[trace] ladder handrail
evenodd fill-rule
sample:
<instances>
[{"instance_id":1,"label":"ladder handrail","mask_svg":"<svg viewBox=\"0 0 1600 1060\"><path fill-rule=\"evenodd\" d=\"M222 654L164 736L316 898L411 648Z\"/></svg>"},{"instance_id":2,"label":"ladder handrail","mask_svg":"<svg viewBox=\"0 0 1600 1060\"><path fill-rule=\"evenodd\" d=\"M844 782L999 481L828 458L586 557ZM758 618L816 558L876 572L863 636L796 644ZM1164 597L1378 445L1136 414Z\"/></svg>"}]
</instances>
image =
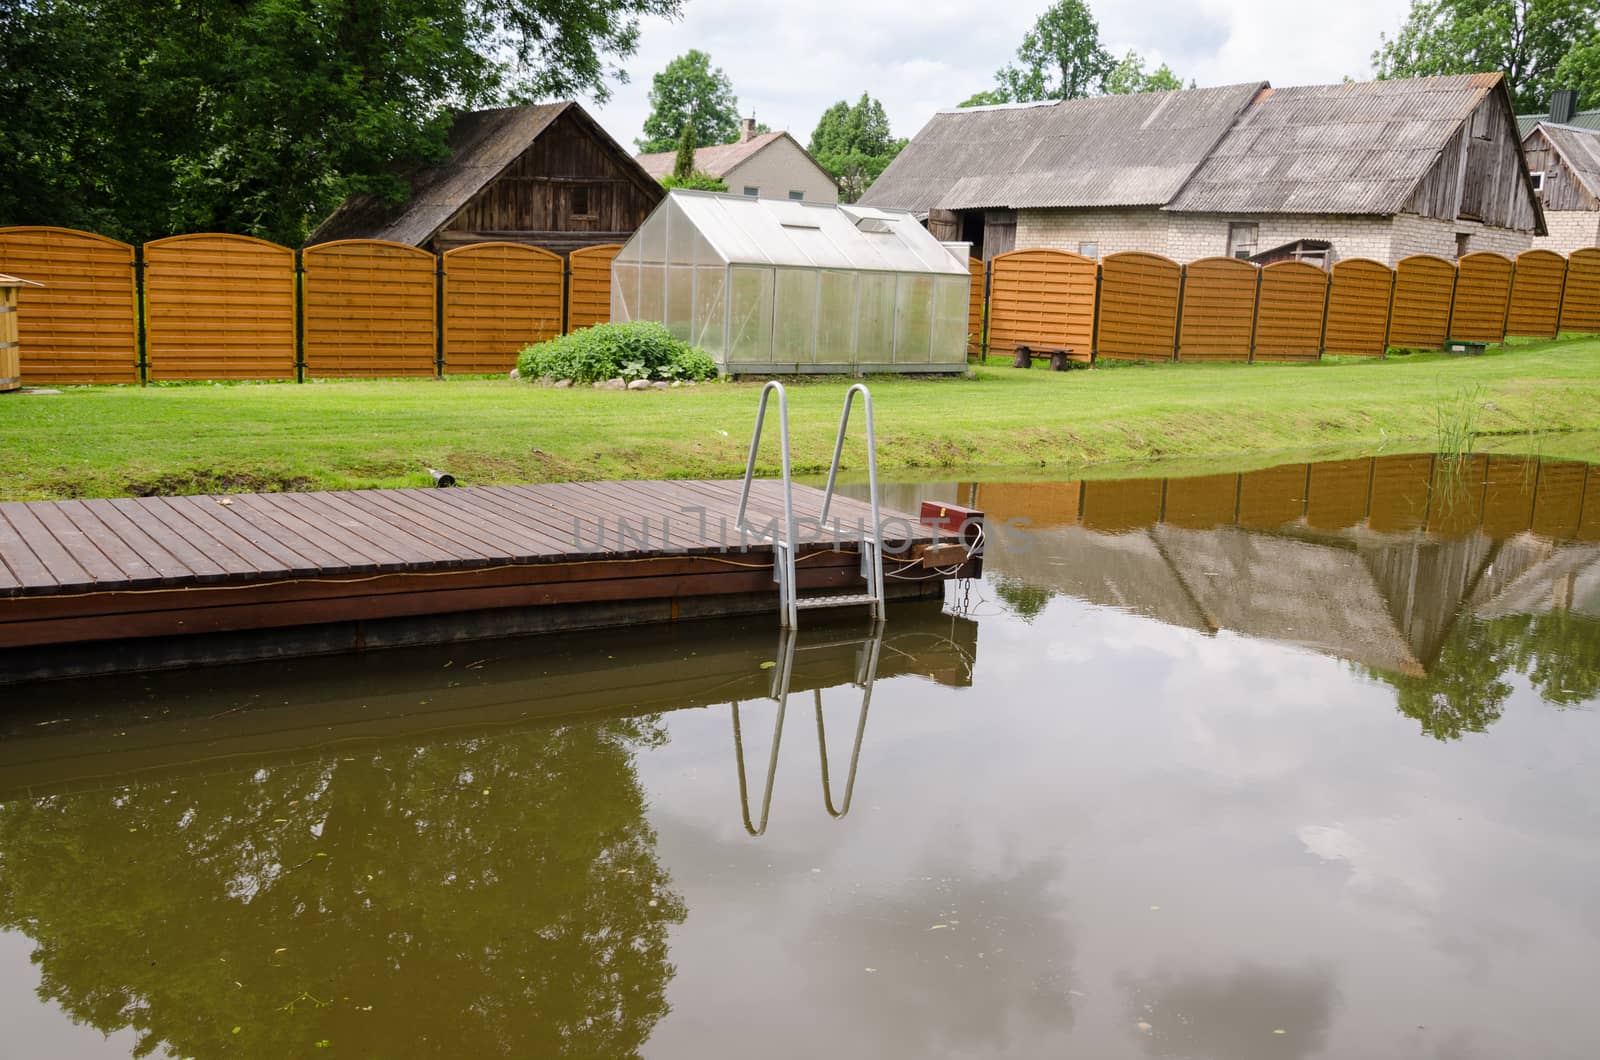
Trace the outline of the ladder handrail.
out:
<instances>
[{"instance_id":1,"label":"ladder handrail","mask_svg":"<svg viewBox=\"0 0 1600 1060\"><path fill-rule=\"evenodd\" d=\"M782 625L791 629L797 626L795 551L797 533L794 513L792 464L786 390L780 381L770 380L762 388L734 527L742 533L747 531L746 515L769 397L775 391L778 396L784 523L782 541L773 540L776 579L779 583Z\"/></svg>"},{"instance_id":2,"label":"ladder handrail","mask_svg":"<svg viewBox=\"0 0 1600 1060\"><path fill-rule=\"evenodd\" d=\"M832 460L822 502L819 526L825 530L841 459L843 446L855 396L858 392L862 395L866 427L867 457L872 524L870 540L872 555L868 580L877 602L874 606L874 615L881 620L886 614L885 602L882 527L876 465L875 427L871 394L865 383L851 384L846 393ZM867 548L868 541L863 540L863 550Z\"/></svg>"},{"instance_id":3,"label":"ladder handrail","mask_svg":"<svg viewBox=\"0 0 1600 1060\"><path fill-rule=\"evenodd\" d=\"M880 619L874 626L872 635L866 643L866 656L859 667L856 684L862 691L862 699L848 773L842 802L838 807L834 806L820 688L815 691L814 699L820 758L820 771L825 809L830 816L837 819L847 815L850 809L873 687L875 683L879 659L883 641L883 624Z\"/></svg>"}]
</instances>

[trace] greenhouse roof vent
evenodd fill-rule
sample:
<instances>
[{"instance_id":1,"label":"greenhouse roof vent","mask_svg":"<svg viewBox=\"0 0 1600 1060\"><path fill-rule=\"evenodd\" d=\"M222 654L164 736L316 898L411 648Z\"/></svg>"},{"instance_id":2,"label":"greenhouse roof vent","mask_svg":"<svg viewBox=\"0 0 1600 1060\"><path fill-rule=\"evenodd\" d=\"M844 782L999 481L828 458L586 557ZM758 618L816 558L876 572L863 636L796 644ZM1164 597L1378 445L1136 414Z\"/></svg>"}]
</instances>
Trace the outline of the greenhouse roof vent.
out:
<instances>
[{"instance_id":1,"label":"greenhouse roof vent","mask_svg":"<svg viewBox=\"0 0 1600 1060\"><path fill-rule=\"evenodd\" d=\"M894 234L893 221L882 217L862 216L856 220L856 226L862 233L877 234Z\"/></svg>"}]
</instances>

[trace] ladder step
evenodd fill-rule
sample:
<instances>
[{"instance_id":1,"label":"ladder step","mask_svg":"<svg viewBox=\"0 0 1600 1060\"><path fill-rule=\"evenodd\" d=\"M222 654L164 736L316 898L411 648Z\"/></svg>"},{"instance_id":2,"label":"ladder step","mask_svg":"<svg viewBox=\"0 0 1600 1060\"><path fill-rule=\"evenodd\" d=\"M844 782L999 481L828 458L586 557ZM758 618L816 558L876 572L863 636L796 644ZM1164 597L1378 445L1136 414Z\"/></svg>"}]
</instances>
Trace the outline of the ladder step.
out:
<instances>
[{"instance_id":1,"label":"ladder step","mask_svg":"<svg viewBox=\"0 0 1600 1060\"><path fill-rule=\"evenodd\" d=\"M842 594L807 596L797 598L795 604L798 609L807 609L826 608L872 604L876 602L876 598L872 593L863 594Z\"/></svg>"}]
</instances>

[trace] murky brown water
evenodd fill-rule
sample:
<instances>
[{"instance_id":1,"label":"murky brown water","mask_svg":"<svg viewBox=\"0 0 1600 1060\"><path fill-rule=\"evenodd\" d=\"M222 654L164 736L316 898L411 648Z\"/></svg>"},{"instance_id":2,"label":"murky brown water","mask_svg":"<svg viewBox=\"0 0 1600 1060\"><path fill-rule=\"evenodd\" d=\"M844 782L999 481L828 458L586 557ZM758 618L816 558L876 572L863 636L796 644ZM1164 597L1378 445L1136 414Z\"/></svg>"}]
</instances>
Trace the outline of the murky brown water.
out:
<instances>
[{"instance_id":1,"label":"murky brown water","mask_svg":"<svg viewBox=\"0 0 1600 1060\"><path fill-rule=\"evenodd\" d=\"M786 643L768 620L540 639L7 690L0 752L0 1056L697 1057L1590 1057L1600 1051L1592 997L1600 911L1600 472L1580 465L1493 459L1459 467L1425 457L1351 461L1190 480L892 487L897 508L924 496L970 501L991 515L988 575L938 605L895 607L880 640L850 623L811 627Z\"/></svg>"}]
</instances>

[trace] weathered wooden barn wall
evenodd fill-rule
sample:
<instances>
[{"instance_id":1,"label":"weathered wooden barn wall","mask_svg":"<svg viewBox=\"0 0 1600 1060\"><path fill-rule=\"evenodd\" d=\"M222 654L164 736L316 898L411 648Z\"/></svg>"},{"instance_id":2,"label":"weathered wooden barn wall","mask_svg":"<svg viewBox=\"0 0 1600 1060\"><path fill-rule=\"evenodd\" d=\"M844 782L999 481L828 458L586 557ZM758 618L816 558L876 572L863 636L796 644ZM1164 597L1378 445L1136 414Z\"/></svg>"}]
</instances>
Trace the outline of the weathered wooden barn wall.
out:
<instances>
[{"instance_id":1,"label":"weathered wooden barn wall","mask_svg":"<svg viewBox=\"0 0 1600 1060\"><path fill-rule=\"evenodd\" d=\"M1124 252L1109 255L1102 261L1096 356L1130 360L1171 360L1175 356L1181 271L1176 262L1161 256L1142 252Z\"/></svg>"},{"instance_id":2,"label":"weathered wooden barn wall","mask_svg":"<svg viewBox=\"0 0 1600 1060\"><path fill-rule=\"evenodd\" d=\"M296 376L295 253L288 247L241 235L193 234L153 241L144 245L147 378L153 380L282 379Z\"/></svg>"},{"instance_id":3,"label":"weathered wooden barn wall","mask_svg":"<svg viewBox=\"0 0 1600 1060\"><path fill-rule=\"evenodd\" d=\"M1587 248L1576 251L1569 256L1561 312L1561 331L1600 332L1600 248Z\"/></svg>"},{"instance_id":4,"label":"weathered wooden barn wall","mask_svg":"<svg viewBox=\"0 0 1600 1060\"><path fill-rule=\"evenodd\" d=\"M1572 211L1600 209L1600 205L1584 187L1541 130L1536 130L1523 146L1529 172L1543 172L1543 183L1539 195L1546 211Z\"/></svg>"},{"instance_id":5,"label":"weathered wooden barn wall","mask_svg":"<svg viewBox=\"0 0 1600 1060\"><path fill-rule=\"evenodd\" d=\"M88 232L44 226L23 226L0 229L0 271L45 285L20 291L16 325L25 338L22 357L23 380L30 384L128 383L139 381L135 248L130 245Z\"/></svg>"},{"instance_id":6,"label":"weathered wooden barn wall","mask_svg":"<svg viewBox=\"0 0 1600 1060\"><path fill-rule=\"evenodd\" d=\"M1558 332L1560 309L1567 265L1566 259L1548 250L1531 250L1520 254L1516 260L1505 331L1507 335L1553 338Z\"/></svg>"},{"instance_id":7,"label":"weathered wooden barn wall","mask_svg":"<svg viewBox=\"0 0 1600 1060\"><path fill-rule=\"evenodd\" d=\"M1050 250L1023 250L1000 255L989 262L992 275L989 308L989 351L1010 356L1020 342L1037 347L1066 347L1084 353L1093 347L1096 306L1095 284L1096 262L1069 252Z\"/></svg>"},{"instance_id":8,"label":"weathered wooden barn wall","mask_svg":"<svg viewBox=\"0 0 1600 1060\"><path fill-rule=\"evenodd\" d=\"M548 250L524 244L499 242L471 245L443 253L443 356L445 372L459 374L505 373L515 366L518 352L526 346L562 334L564 270L562 257Z\"/></svg>"},{"instance_id":9,"label":"weathered wooden barn wall","mask_svg":"<svg viewBox=\"0 0 1600 1060\"><path fill-rule=\"evenodd\" d=\"M620 160L570 111L561 116L490 184L470 199L435 238L434 249L441 251L472 243L491 241L525 242L563 253L586 246L625 241L660 199L659 189L642 186L637 174L629 173Z\"/></svg>"},{"instance_id":10,"label":"weathered wooden barn wall","mask_svg":"<svg viewBox=\"0 0 1600 1060\"><path fill-rule=\"evenodd\" d=\"M376 240L346 240L317 245L303 251L304 285L304 350L307 375L357 377L430 376L436 374L436 256L413 246Z\"/></svg>"},{"instance_id":11,"label":"weathered wooden barn wall","mask_svg":"<svg viewBox=\"0 0 1600 1060\"><path fill-rule=\"evenodd\" d=\"M1325 353L1364 356L1382 356L1387 349L1390 311L1394 285L1394 272L1384 264L1369 259L1353 258L1335 263L1331 268L1327 315L1323 344Z\"/></svg>"},{"instance_id":12,"label":"weathered wooden barn wall","mask_svg":"<svg viewBox=\"0 0 1600 1060\"><path fill-rule=\"evenodd\" d=\"M1187 263L1183 268L1182 295L1182 316L1178 344L1178 359L1185 361L1230 360L1243 362L1249 359L1255 315L1259 269L1244 260L1222 257L1210 257Z\"/></svg>"},{"instance_id":13,"label":"weathered wooden barn wall","mask_svg":"<svg viewBox=\"0 0 1600 1060\"><path fill-rule=\"evenodd\" d=\"M1487 93L1409 198L1404 211L1443 220L1470 219L1489 225L1524 231L1536 229L1535 197L1519 159L1520 139L1515 122L1499 91Z\"/></svg>"}]
</instances>

